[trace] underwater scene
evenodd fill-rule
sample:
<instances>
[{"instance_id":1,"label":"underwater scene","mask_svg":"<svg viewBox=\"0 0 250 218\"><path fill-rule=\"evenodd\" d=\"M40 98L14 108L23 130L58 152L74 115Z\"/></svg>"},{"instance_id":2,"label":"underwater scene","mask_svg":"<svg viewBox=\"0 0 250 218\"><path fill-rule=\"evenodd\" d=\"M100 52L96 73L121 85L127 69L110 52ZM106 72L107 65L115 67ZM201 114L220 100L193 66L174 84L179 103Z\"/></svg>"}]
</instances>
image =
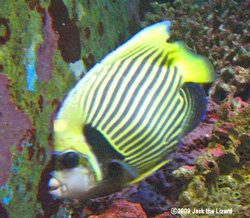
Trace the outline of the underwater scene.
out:
<instances>
[{"instance_id":1,"label":"underwater scene","mask_svg":"<svg viewBox=\"0 0 250 218\"><path fill-rule=\"evenodd\" d=\"M250 0L226 0L22 0L8 1L0 0L0 218L162 218L228 217L243 218L250 217Z\"/></svg>"}]
</instances>

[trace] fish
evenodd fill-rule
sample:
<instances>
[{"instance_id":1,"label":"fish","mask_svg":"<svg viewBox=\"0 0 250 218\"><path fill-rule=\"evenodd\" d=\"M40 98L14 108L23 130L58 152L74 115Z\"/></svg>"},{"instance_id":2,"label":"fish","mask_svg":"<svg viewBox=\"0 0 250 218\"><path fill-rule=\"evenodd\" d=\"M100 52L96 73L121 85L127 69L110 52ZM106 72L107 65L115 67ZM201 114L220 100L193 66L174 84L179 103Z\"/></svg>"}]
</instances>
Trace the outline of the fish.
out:
<instances>
[{"instance_id":1,"label":"fish","mask_svg":"<svg viewBox=\"0 0 250 218\"><path fill-rule=\"evenodd\" d=\"M63 199L89 199L108 195L120 191L127 186L138 182L147 177L170 161L167 156L176 150L182 136L193 130L204 118L206 112L207 102L206 94L199 84L212 82L216 80L217 76L212 65L207 58L194 53L181 41L169 43L171 21L163 21L145 28L140 31L129 40L106 56L101 62L96 64L70 91L63 102L54 121L53 146L52 161L54 169L48 184L50 188L49 192L53 197Z\"/></svg>"}]
</instances>

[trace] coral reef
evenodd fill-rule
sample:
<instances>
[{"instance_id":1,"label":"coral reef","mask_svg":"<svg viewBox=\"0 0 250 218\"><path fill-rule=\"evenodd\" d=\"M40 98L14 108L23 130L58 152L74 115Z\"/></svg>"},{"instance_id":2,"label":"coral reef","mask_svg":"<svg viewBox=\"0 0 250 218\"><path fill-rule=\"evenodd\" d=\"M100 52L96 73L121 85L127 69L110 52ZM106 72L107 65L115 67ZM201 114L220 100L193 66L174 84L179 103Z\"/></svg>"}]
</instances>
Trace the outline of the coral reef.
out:
<instances>
[{"instance_id":1,"label":"coral reef","mask_svg":"<svg viewBox=\"0 0 250 218\"><path fill-rule=\"evenodd\" d=\"M109 209L102 215L93 215L88 218L107 218L105 217L115 218L120 217L133 218L137 217L138 218L146 218L146 216L142 209L140 204L138 203L130 203L125 200L116 200L118 201L113 201L111 205L110 204L110 209Z\"/></svg>"},{"instance_id":2,"label":"coral reef","mask_svg":"<svg viewBox=\"0 0 250 218\"><path fill-rule=\"evenodd\" d=\"M249 117L250 113L250 106L238 97L234 99L230 94L223 102L218 111L219 118L219 122L216 123L213 129L213 135L204 155L201 156L197 159L196 164L191 173L187 166L184 166L173 172L175 177L186 183L185 191L181 193L177 205L181 207L198 208L209 208L215 210L217 208L232 209L234 217L239 216L249 216L250 207L249 194L249 175L250 169L249 158L250 129L249 127L250 121ZM191 216L183 216L186 217L193 217Z\"/></svg>"},{"instance_id":3,"label":"coral reef","mask_svg":"<svg viewBox=\"0 0 250 218\"><path fill-rule=\"evenodd\" d=\"M211 96L218 101L224 100L229 93L239 97L245 101L249 101L250 77L249 78L250 49L250 30L249 23L250 17L248 8L250 7L249 1L219 1L215 0L209 1L204 1L201 7L195 0L189 1L180 1L178 0L173 3L161 4L156 3L152 4L153 11L146 14L146 20L143 24L144 26L164 20L173 20L171 28L171 41L183 40L188 46L199 54L206 56L212 63L217 73L221 75L220 79L214 83L214 87L210 91Z\"/></svg>"},{"instance_id":4,"label":"coral reef","mask_svg":"<svg viewBox=\"0 0 250 218\"><path fill-rule=\"evenodd\" d=\"M62 201L53 199L48 193L47 185L52 167L50 159L52 139L52 129L53 119L64 97L84 73L88 69L103 58L106 54L131 37L139 29L138 0L120 2L116 1L60 0L41 1L31 0L19 0L15 1L1 1L0 6L0 152L0 162L1 166L0 173L0 217L62 217L65 209Z\"/></svg>"}]
</instances>

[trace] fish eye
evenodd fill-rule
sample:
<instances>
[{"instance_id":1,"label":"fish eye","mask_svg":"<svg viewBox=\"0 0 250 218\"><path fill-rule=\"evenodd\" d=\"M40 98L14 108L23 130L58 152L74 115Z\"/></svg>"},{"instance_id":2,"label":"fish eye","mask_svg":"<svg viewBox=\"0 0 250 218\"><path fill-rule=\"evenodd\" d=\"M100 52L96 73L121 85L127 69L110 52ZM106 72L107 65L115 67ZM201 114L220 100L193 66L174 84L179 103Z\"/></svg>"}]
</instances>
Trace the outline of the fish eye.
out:
<instances>
[{"instance_id":1,"label":"fish eye","mask_svg":"<svg viewBox=\"0 0 250 218\"><path fill-rule=\"evenodd\" d=\"M71 151L66 153L65 153L63 157L61 162L64 167L70 169L68 168L73 168L79 165L79 154L75 152Z\"/></svg>"}]
</instances>

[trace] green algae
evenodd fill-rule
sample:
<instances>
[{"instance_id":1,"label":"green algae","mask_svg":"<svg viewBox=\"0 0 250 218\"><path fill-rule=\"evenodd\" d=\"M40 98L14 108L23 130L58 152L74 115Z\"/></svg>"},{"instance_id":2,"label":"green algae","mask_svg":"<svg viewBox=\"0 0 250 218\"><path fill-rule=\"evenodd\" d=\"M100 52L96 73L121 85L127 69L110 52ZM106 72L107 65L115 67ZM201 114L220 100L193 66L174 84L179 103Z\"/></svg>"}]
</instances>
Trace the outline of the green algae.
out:
<instances>
[{"instance_id":1,"label":"green algae","mask_svg":"<svg viewBox=\"0 0 250 218\"><path fill-rule=\"evenodd\" d=\"M9 213L9 217L16 217L17 213L22 215L24 217L34 217L34 213L42 213L41 205L37 203L33 205L31 202L36 202L36 191L37 187L35 184L38 184L40 177L40 173L44 167L37 165L35 167L33 162L27 160L28 152L24 150L21 154L17 154L15 149L16 148L12 147L13 160L14 164L13 169L18 168L17 172L14 172L8 182L10 188L5 192L1 192L1 198L7 197L8 193L6 192L13 192L12 198L6 208ZM34 184L31 189L27 191L27 186L28 182ZM29 209L24 206L28 206L29 204Z\"/></svg>"},{"instance_id":2,"label":"green algae","mask_svg":"<svg viewBox=\"0 0 250 218\"><path fill-rule=\"evenodd\" d=\"M135 17L128 19L129 14L133 13L132 9L128 7L130 1L120 1L119 3L115 1L88 1L82 0L76 1L74 5L71 0L64 0L65 4L69 10L69 14L72 19L76 20L77 25L81 34L80 34L82 45L82 57L87 66L89 64L85 62L91 61L91 57L95 62L98 62L107 54L121 44L127 40L134 34L139 30L139 25L133 24L132 19L138 19ZM136 14L131 15L136 17ZM119 14L121 16L116 16Z\"/></svg>"},{"instance_id":3,"label":"green algae","mask_svg":"<svg viewBox=\"0 0 250 218\"><path fill-rule=\"evenodd\" d=\"M50 124L50 115L56 109L50 104L46 106L45 102L51 102L56 99L62 100L66 93L75 83L74 75L68 73L68 66L62 59L59 52L55 52L54 59L55 66L53 79L51 81L42 83L37 80L35 84L35 92L28 90L26 65L28 61L27 58L27 53L31 44L34 43L34 55L36 61L36 51L43 41L44 37L42 30L42 18L40 14L35 11L31 11L28 6L24 1L16 1L11 4L7 0L3 6L0 15L8 18L11 32L11 36L9 41L5 45L1 46L0 55L0 61L4 68L2 73L7 75L10 82L11 100L16 103L17 108L27 114L31 120L32 126L35 130L35 143L30 145L33 149L34 155L29 161L28 147L24 147L21 153L16 150L16 145L11 145L13 168L14 169L6 186L9 189L0 191L1 199L8 198L8 193L13 193L9 201L5 207L9 214L9 217L18 217L20 213L24 217L33 217L37 214L43 214L42 206L37 201L37 193L38 185L45 163L39 163L37 159L39 148L43 147L45 150L46 163L49 159L50 153L48 146L48 139L50 132L49 126ZM41 106L38 102L41 95L43 96L43 100L42 105L43 109L41 112ZM48 94L44 94L45 89ZM30 184L30 189L27 184Z\"/></svg>"},{"instance_id":4,"label":"green algae","mask_svg":"<svg viewBox=\"0 0 250 218\"><path fill-rule=\"evenodd\" d=\"M42 205L38 200L38 186L41 179L41 175L49 162L51 149L49 145L51 142L51 128L53 124L52 119L55 115L63 99L76 82L75 76L71 69L69 64L65 62L61 55L61 51L56 47L52 55L53 63L52 75L50 80L40 81L37 77L36 65L37 59L37 53L39 49L44 44L46 37L44 30L44 22L45 16L44 11L47 11L51 1L28 1L18 0L16 1L1 1L0 6L0 18L6 19L10 32L9 40L0 45L0 63L4 70L0 72L8 77L11 100L16 105L16 109L27 115L31 122L32 126L28 131L32 131L31 140L21 141L26 136L20 135L15 136L20 140L21 151L17 150L18 145L14 144L10 145L13 165L11 175L6 185L0 188L0 196L3 207L7 210L9 217L20 217L20 213L24 217L40 217L46 214ZM96 62L101 60L106 54L131 36L133 31L137 31L139 26L138 23L132 31L130 24L130 19L127 15L128 10L127 1L114 3L111 1L91 1L90 5L85 1L64 1L69 13L71 19L76 21L80 33L82 46L82 53L81 59L87 59L90 54L94 57L92 65ZM29 73L27 69L27 64L33 64L34 77L36 78L33 82L34 90L29 89ZM0 36L6 35L6 27L0 24ZM50 217L61 217L62 207L58 212ZM84 29L88 28L91 32L87 40ZM32 58L27 54L32 53Z\"/></svg>"}]
</instances>

